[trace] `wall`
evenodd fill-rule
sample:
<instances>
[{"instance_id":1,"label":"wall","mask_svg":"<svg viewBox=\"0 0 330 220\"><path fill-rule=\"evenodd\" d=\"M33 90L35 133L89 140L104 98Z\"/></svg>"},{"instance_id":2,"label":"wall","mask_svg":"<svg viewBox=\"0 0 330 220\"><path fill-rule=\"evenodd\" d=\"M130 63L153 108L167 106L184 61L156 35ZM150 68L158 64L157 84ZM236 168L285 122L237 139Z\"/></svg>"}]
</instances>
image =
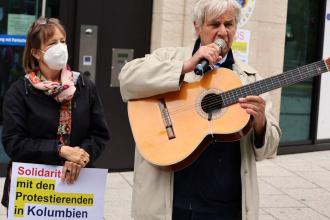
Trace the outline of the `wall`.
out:
<instances>
[{"instance_id":1,"label":"wall","mask_svg":"<svg viewBox=\"0 0 330 220\"><path fill-rule=\"evenodd\" d=\"M330 109L329 101L330 87L330 73L326 73L321 76L321 82L319 110L318 125L318 129L317 138L321 140L324 139L330 139L330 113L329 115ZM324 34L323 57L325 59L330 59L330 38L325 36L330 36L330 0L327 0L326 8L325 27Z\"/></svg>"},{"instance_id":2,"label":"wall","mask_svg":"<svg viewBox=\"0 0 330 220\"><path fill-rule=\"evenodd\" d=\"M251 31L251 35L249 59L249 64L259 71L263 77L268 77L282 72L284 56L285 36L287 5L287 0L255 0L255 7L253 13L248 22L243 28ZM192 22L192 8L195 0L154 0L153 11L151 50L161 47L174 46L184 46L191 45L195 39ZM280 107L280 89L271 92L273 102L274 112L277 118L279 117Z\"/></svg>"}]
</instances>

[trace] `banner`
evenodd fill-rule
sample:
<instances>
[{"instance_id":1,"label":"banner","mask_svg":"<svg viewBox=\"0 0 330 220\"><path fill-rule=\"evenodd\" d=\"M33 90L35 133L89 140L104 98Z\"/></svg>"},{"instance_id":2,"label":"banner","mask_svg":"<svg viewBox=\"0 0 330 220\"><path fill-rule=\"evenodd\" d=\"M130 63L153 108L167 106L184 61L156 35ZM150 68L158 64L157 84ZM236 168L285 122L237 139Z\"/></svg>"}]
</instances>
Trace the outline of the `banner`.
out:
<instances>
[{"instance_id":1,"label":"banner","mask_svg":"<svg viewBox=\"0 0 330 220\"><path fill-rule=\"evenodd\" d=\"M26 36L24 35L4 35L0 34L0 45L9 46L20 46L24 47L26 42Z\"/></svg>"},{"instance_id":2,"label":"banner","mask_svg":"<svg viewBox=\"0 0 330 220\"><path fill-rule=\"evenodd\" d=\"M43 220L47 219L58 220L63 220L68 219L73 220L88 219L99 220L103 219L104 207L104 198L106 183L107 169L99 169L83 168L76 182L72 184L63 183L60 178L63 166L54 166L23 163L13 163L12 169L11 186L9 201L8 218L10 220L18 219L23 220Z\"/></svg>"}]
</instances>

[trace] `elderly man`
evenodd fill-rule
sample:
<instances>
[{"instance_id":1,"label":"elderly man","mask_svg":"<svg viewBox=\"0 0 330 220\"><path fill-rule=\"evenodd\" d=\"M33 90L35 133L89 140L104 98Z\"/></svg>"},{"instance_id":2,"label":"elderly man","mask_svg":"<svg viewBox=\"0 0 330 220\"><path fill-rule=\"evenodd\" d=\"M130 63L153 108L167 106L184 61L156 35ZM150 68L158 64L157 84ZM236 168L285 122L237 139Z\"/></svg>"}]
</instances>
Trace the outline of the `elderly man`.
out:
<instances>
[{"instance_id":1,"label":"elderly man","mask_svg":"<svg viewBox=\"0 0 330 220\"><path fill-rule=\"evenodd\" d=\"M240 106L253 117L253 127L248 134L238 141L228 142L213 141L193 164L180 171L174 172L162 170L143 159L137 150L135 157L133 200L132 217L138 220L163 220L168 219L181 220L196 219L200 220L247 219L253 220L258 219L258 187L255 161L276 155L281 130L271 113L271 103L267 95L261 96L248 96L239 99ZM194 8L194 23L197 39L193 48L161 48L142 58L133 60L125 65L119 77L123 100L137 99L179 90L182 81L190 82L200 79L193 71L197 64L203 59L207 60L211 69L223 67L233 70L240 78L243 84L251 83L260 80L260 76L253 69L234 57L231 48L241 11L241 6L234 0L198 0ZM227 45L220 49L218 45L214 43L219 38L223 39Z\"/></svg>"}]
</instances>

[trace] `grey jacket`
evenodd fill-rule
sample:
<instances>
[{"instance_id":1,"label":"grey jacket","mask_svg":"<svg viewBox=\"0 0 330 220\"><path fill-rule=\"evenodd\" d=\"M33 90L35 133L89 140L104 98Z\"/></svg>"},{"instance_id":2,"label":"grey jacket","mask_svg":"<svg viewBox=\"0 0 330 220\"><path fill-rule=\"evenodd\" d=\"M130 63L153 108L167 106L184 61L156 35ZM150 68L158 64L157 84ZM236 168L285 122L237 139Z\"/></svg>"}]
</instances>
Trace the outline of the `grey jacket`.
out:
<instances>
[{"instance_id":1,"label":"grey jacket","mask_svg":"<svg viewBox=\"0 0 330 220\"><path fill-rule=\"evenodd\" d=\"M119 76L121 93L124 101L141 98L178 90L180 89L180 78L183 62L191 57L192 48L161 48L147 55L143 58L136 59L126 64L123 68ZM172 220L173 185L174 177L173 172L164 171L151 164L142 158L137 149L135 153L134 180L132 207L132 217L137 220ZM241 158L242 203L242 219L253 220L258 219L259 199L256 165L256 161L275 156L276 155L281 132L277 122L271 113L272 105L270 98L266 93L262 95L266 102L266 117L267 123L264 144L261 148L254 147L254 138L253 129L245 136L240 140ZM243 84L247 84L261 79L255 70L235 58L234 70L239 76ZM189 82L201 79L192 72L185 74L184 81Z\"/></svg>"}]
</instances>

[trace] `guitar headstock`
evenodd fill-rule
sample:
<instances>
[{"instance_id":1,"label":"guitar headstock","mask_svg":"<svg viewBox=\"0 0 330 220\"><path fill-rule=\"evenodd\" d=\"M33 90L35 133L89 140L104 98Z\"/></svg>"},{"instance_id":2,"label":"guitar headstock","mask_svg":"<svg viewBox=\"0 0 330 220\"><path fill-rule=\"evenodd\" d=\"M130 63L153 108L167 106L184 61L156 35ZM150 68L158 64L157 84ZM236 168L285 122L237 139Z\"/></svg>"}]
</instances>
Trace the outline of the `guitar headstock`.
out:
<instances>
[{"instance_id":1,"label":"guitar headstock","mask_svg":"<svg viewBox=\"0 0 330 220\"><path fill-rule=\"evenodd\" d=\"M330 71L330 57L326 59L325 58L325 63L327 67L328 71Z\"/></svg>"}]
</instances>

